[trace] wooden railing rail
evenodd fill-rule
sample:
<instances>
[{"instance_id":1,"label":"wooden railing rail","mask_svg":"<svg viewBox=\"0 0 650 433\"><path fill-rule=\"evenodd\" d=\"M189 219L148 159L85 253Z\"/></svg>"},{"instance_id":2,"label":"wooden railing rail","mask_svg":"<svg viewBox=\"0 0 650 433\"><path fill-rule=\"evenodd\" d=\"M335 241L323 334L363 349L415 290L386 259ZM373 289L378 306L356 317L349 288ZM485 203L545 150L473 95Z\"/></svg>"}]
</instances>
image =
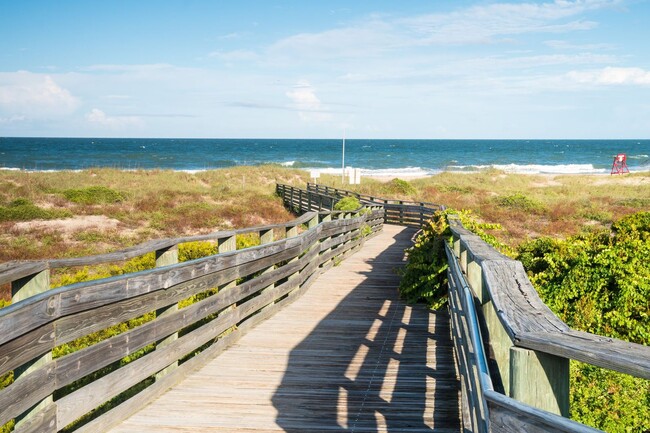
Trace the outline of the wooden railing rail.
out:
<instances>
[{"instance_id":1,"label":"wooden railing rail","mask_svg":"<svg viewBox=\"0 0 650 433\"><path fill-rule=\"evenodd\" d=\"M481 239L464 228L458 219L450 215L449 220L453 236L453 247L447 247L450 309L452 320L452 329L461 376L465 427L471 432L513 432L528 431L595 432L600 431L568 419L569 405L569 360L573 359L600 367L643 378L650 379L650 347L573 330L555 316L541 300L529 280L521 263L501 255ZM488 365L484 344L489 345L491 356Z\"/></svg>"},{"instance_id":2,"label":"wooden railing rail","mask_svg":"<svg viewBox=\"0 0 650 433\"><path fill-rule=\"evenodd\" d=\"M78 432L102 432L136 411L181 379L190 371L222 351L249 329L295 299L326 269L361 247L367 237L382 229L384 211L379 207L365 207L353 213L308 212L288 223L148 243L123 251L86 258L3 264L1 274L3 283L11 282L14 293L13 304L0 310L0 377L13 372L15 381L0 391L0 426L15 420L15 432L56 432L79 422ZM155 269L49 289L49 269L59 266L84 265L122 260L155 251L157 260ZM220 254L178 263L177 245L198 240L217 240ZM261 245L236 251L236 235L245 233L259 233ZM98 410L102 411L90 421L82 420ZM274 233L282 232L283 239L274 240ZM109 408L97 409L108 402Z\"/></svg>"},{"instance_id":3,"label":"wooden railing rail","mask_svg":"<svg viewBox=\"0 0 650 433\"><path fill-rule=\"evenodd\" d=\"M318 184L308 183L307 190L314 193L325 195L338 199L349 196L353 196L359 199L361 203L383 206L385 213L385 223L401 225L419 228L427 221L432 218L435 212L446 209L444 205L427 202L417 202L382 198Z\"/></svg>"}]
</instances>

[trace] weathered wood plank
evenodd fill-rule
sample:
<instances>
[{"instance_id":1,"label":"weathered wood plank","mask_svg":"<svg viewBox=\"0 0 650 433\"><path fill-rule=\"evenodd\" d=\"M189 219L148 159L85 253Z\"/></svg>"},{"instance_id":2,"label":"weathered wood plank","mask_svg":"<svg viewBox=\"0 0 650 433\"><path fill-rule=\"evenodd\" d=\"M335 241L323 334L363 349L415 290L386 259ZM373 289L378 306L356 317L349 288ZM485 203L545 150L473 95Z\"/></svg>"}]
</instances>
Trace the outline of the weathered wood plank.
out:
<instances>
[{"instance_id":1,"label":"weathered wood plank","mask_svg":"<svg viewBox=\"0 0 650 433\"><path fill-rule=\"evenodd\" d=\"M56 404L52 403L47 406L38 412L33 414L29 419L24 421L22 424L14 429L12 433L52 433L56 432Z\"/></svg>"},{"instance_id":2,"label":"weathered wood plank","mask_svg":"<svg viewBox=\"0 0 650 433\"><path fill-rule=\"evenodd\" d=\"M158 318L153 321L62 358L56 361L57 388L65 386L138 350L202 319L240 301L272 283L290 275L300 267L302 263L296 262L284 266L248 282L241 284L232 290L226 289L212 296L163 318ZM229 326L236 325L235 318Z\"/></svg>"},{"instance_id":3,"label":"weathered wood plank","mask_svg":"<svg viewBox=\"0 0 650 433\"><path fill-rule=\"evenodd\" d=\"M551 336L546 333L525 332L517 334L515 341L517 346L539 351L570 359L574 359L585 363L647 379L650 379L650 347L574 330L569 330L562 333L555 333Z\"/></svg>"},{"instance_id":4,"label":"weathered wood plank","mask_svg":"<svg viewBox=\"0 0 650 433\"><path fill-rule=\"evenodd\" d=\"M23 335L0 346L0 375L1 375L46 353L55 347L54 340L54 325L49 323Z\"/></svg>"},{"instance_id":5,"label":"weathered wood plank","mask_svg":"<svg viewBox=\"0 0 650 433\"><path fill-rule=\"evenodd\" d=\"M524 332L545 332L554 333L567 331L569 327L554 315L552 311L542 302L533 286L528 279L525 271L521 263L513 260L509 261L498 260L500 261L486 261L481 264L485 283L490 289L490 295L496 311L500 312L499 317L506 331L513 339L518 334Z\"/></svg>"},{"instance_id":6,"label":"weathered wood plank","mask_svg":"<svg viewBox=\"0 0 650 433\"><path fill-rule=\"evenodd\" d=\"M54 363L50 362L21 378L9 386L0 391L0 425L3 425L11 419L16 417L29 409L50 395L55 391L54 368Z\"/></svg>"},{"instance_id":7,"label":"weathered wood plank","mask_svg":"<svg viewBox=\"0 0 650 433\"><path fill-rule=\"evenodd\" d=\"M570 420L557 415L527 406L515 400L490 390L486 395L489 407L491 432L498 433L518 433L522 432L533 433L559 432L566 433L603 433L602 431Z\"/></svg>"}]
</instances>

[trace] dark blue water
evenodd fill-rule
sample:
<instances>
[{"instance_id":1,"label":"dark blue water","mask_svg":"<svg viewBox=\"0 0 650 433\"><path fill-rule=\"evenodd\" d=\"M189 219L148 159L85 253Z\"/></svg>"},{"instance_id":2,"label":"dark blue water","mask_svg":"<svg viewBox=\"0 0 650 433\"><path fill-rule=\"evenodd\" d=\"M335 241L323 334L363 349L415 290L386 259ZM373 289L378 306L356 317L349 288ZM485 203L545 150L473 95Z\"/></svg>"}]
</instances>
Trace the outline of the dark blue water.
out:
<instances>
[{"instance_id":1,"label":"dark blue water","mask_svg":"<svg viewBox=\"0 0 650 433\"><path fill-rule=\"evenodd\" d=\"M40 170L69 170L105 167L124 169L166 169L192 171L234 166L273 163L300 168L317 168L323 171L341 170L342 140L284 139L129 139L95 138L0 138L0 167L7 169ZM364 174L392 175L437 173L444 170L467 171L493 166L507 171L527 173L596 173L609 172L614 156L619 153L627 153L627 165L633 171L650 171L650 140L360 140L346 140L345 147L345 166L362 167Z\"/></svg>"}]
</instances>

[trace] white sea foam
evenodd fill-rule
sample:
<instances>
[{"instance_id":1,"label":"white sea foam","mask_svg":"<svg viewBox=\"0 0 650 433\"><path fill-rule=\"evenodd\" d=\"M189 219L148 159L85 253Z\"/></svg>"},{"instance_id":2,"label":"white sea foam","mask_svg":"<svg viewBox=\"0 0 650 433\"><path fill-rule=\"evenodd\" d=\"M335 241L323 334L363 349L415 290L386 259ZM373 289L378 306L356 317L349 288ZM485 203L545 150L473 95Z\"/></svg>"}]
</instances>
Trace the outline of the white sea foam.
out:
<instances>
[{"instance_id":1,"label":"white sea foam","mask_svg":"<svg viewBox=\"0 0 650 433\"><path fill-rule=\"evenodd\" d=\"M521 165L517 164L508 164L502 165L496 164L494 165L454 166L448 166L448 171L475 171L493 168L509 173L526 174L594 174L607 173L609 170L602 168L596 168L591 164L566 164L552 165L530 164Z\"/></svg>"},{"instance_id":2,"label":"white sea foam","mask_svg":"<svg viewBox=\"0 0 650 433\"><path fill-rule=\"evenodd\" d=\"M417 177L428 176L442 171L440 170L425 169L420 167L406 167L404 168L369 169L365 168L361 168L361 175L364 176L387 177ZM305 170L315 171L321 174L341 175L341 168L335 168L330 167L326 168L308 168Z\"/></svg>"},{"instance_id":3,"label":"white sea foam","mask_svg":"<svg viewBox=\"0 0 650 433\"><path fill-rule=\"evenodd\" d=\"M286 161L288 162L284 162L280 163L281 166L288 167L293 167L296 161Z\"/></svg>"}]
</instances>

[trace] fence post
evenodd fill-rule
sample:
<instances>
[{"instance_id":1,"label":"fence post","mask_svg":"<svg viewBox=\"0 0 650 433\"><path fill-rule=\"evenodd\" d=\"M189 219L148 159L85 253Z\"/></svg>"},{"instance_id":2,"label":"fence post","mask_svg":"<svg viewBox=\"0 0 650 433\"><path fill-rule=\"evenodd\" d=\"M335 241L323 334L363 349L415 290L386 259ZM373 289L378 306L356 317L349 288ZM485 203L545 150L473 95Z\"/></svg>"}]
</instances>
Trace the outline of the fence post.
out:
<instances>
[{"instance_id":1,"label":"fence post","mask_svg":"<svg viewBox=\"0 0 650 433\"><path fill-rule=\"evenodd\" d=\"M227 252L236 251L237 247L236 240L236 234L226 238L220 239L219 238L217 242L218 246L218 253L223 253ZM236 286L236 280L227 283L220 287L218 291L231 289ZM237 306L234 304L222 310L225 312L233 310Z\"/></svg>"},{"instance_id":2,"label":"fence post","mask_svg":"<svg viewBox=\"0 0 650 433\"><path fill-rule=\"evenodd\" d=\"M331 213L327 213L322 219L322 222L327 222L332 221L332 217ZM327 261L320 264L320 267L323 268L327 266L331 260L327 260ZM331 247L321 252L321 255L327 254L331 251ZM322 242L325 242L331 240L331 236L330 236L323 239Z\"/></svg>"},{"instance_id":3,"label":"fence post","mask_svg":"<svg viewBox=\"0 0 650 433\"><path fill-rule=\"evenodd\" d=\"M155 251L155 255L156 259L155 266L160 267L166 266L178 263L178 245L173 245L173 246ZM178 311L178 303L156 310L156 318L164 317ZM174 341L178 339L178 333L176 332L156 342L156 349L165 347ZM157 381L164 376L178 367L178 360L156 373L155 377Z\"/></svg>"},{"instance_id":4,"label":"fence post","mask_svg":"<svg viewBox=\"0 0 650 433\"><path fill-rule=\"evenodd\" d=\"M510 347L510 397L527 404L565 417L569 417L569 360L567 359L544 353L517 347Z\"/></svg>"},{"instance_id":5,"label":"fence post","mask_svg":"<svg viewBox=\"0 0 650 433\"><path fill-rule=\"evenodd\" d=\"M30 297L50 290L50 270L46 269L38 273L21 278L11 283L12 299L13 304ZM48 352L15 369L14 370L14 383L26 378L29 374L43 366L52 363L52 351ZM18 427L27 421L45 407L53 403L53 396L49 395L41 401L15 419L15 427Z\"/></svg>"},{"instance_id":6,"label":"fence post","mask_svg":"<svg viewBox=\"0 0 650 433\"><path fill-rule=\"evenodd\" d=\"M272 228L260 231L260 244L266 244L274 242L274 232ZM271 266L262 271L262 275L268 273L272 271L276 268L275 265L271 265ZM263 289L262 289L261 293L267 290L274 288L276 284L271 284ZM268 304L264 309L269 307L275 303L275 299Z\"/></svg>"}]
</instances>

